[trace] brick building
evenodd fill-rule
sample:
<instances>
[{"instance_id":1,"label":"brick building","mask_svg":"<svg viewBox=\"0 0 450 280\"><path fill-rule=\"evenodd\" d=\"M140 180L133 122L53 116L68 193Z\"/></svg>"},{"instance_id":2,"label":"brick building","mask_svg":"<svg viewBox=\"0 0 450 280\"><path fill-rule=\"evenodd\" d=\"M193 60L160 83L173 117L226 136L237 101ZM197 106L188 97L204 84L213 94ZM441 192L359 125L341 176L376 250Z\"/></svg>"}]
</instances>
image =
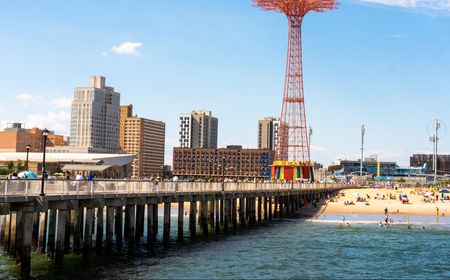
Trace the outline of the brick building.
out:
<instances>
[{"instance_id":1,"label":"brick building","mask_svg":"<svg viewBox=\"0 0 450 280\"><path fill-rule=\"evenodd\" d=\"M121 148L128 153L136 156L132 163L131 174L132 178L144 178L158 175L161 176L165 174L164 167L165 135L165 123L163 122L146 119L141 117L133 116L133 105L122 105L120 108L120 144Z\"/></svg>"},{"instance_id":2,"label":"brick building","mask_svg":"<svg viewBox=\"0 0 450 280\"><path fill-rule=\"evenodd\" d=\"M410 157L410 166L415 167L423 167L426 163L426 168L429 173L434 172L433 169L433 155L431 154L415 154ZM450 155L438 155L437 162L437 169L439 174L449 174L450 172Z\"/></svg>"},{"instance_id":3,"label":"brick building","mask_svg":"<svg viewBox=\"0 0 450 280\"><path fill-rule=\"evenodd\" d=\"M173 155L173 175L179 176L196 177L223 177L221 176L240 178L268 178L270 175L270 166L273 161L274 154L272 150L264 149L244 149L240 146L229 146L226 148L213 149L205 148L174 148Z\"/></svg>"},{"instance_id":4,"label":"brick building","mask_svg":"<svg viewBox=\"0 0 450 280\"><path fill-rule=\"evenodd\" d=\"M42 152L43 148L43 130L37 128L25 129L25 125L22 123L8 123L4 131L0 131L0 152L26 152L26 146L31 144L30 152ZM48 138L47 147L58 146L68 146L67 137L61 135L57 135L50 131Z\"/></svg>"}]
</instances>

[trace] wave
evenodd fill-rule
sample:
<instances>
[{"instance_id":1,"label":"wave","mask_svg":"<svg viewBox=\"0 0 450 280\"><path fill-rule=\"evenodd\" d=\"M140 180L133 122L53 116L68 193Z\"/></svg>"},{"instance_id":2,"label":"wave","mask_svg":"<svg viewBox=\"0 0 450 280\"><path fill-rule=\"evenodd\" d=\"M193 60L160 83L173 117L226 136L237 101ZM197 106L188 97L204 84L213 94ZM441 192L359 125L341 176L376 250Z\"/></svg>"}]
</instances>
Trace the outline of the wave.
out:
<instances>
[{"instance_id":1,"label":"wave","mask_svg":"<svg viewBox=\"0 0 450 280\"><path fill-rule=\"evenodd\" d=\"M381 221L383 225L386 224L382 221L360 220L348 220L346 219L345 221L339 220L328 220L314 219L310 219L305 221L314 223L335 224L344 224L348 223L353 224L364 224L371 225L369 224L375 225L373 224L379 225ZM408 222L404 221L394 221L393 223L389 223L389 226L405 226L409 225L414 226L422 226L426 225L428 226L432 225L437 226L450 226L450 224L448 223L422 222L412 221Z\"/></svg>"}]
</instances>

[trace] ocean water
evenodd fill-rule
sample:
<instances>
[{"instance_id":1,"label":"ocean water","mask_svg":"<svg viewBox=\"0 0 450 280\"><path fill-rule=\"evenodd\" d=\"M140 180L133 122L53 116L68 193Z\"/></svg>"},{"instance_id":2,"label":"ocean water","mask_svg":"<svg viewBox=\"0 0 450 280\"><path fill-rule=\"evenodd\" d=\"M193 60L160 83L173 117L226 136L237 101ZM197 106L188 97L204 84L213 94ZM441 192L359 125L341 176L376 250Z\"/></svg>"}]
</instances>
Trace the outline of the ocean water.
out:
<instances>
[{"instance_id":1,"label":"ocean water","mask_svg":"<svg viewBox=\"0 0 450 280\"><path fill-rule=\"evenodd\" d=\"M225 236L214 236L207 240L199 238L195 241L186 240L181 244L177 244L174 240L166 250L161 244L157 244L153 252L149 252L144 245L131 254L125 251L120 253L116 252L99 256L92 255L87 261L78 256L66 256L64 270L58 272L52 268L52 262L47 260L42 256L33 256L33 276L39 279L218 279L345 279L353 278L426 279L450 279L450 226L446 224L434 225L429 223L413 224L411 229L403 225L387 227L379 227L374 216L373 223L360 222L353 216L350 228L339 228L335 221L343 216L322 218L319 222L295 219L280 220L268 225ZM17 277L17 269L12 261L1 256L0 261L0 278ZM367 221L368 217L362 217L361 221ZM175 224L172 231L176 233Z\"/></svg>"}]
</instances>

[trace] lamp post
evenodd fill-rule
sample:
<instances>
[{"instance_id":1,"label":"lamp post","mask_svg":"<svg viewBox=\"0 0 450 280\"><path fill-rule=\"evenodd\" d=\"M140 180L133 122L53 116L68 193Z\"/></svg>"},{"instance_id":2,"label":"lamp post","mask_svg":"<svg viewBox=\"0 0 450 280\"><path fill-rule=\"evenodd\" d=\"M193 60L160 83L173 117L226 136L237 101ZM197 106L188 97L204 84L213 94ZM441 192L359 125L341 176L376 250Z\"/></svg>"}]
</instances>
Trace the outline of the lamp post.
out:
<instances>
[{"instance_id":1,"label":"lamp post","mask_svg":"<svg viewBox=\"0 0 450 280\"><path fill-rule=\"evenodd\" d=\"M162 181L164 181L165 177L165 170L164 165L161 166L162 170Z\"/></svg>"},{"instance_id":2,"label":"lamp post","mask_svg":"<svg viewBox=\"0 0 450 280\"><path fill-rule=\"evenodd\" d=\"M47 138L49 134L49 131L46 129L44 129L42 133L43 137L43 159L41 173L42 173L41 177L41 191L40 196L45 196L44 189L45 171L45 166L46 148Z\"/></svg>"},{"instance_id":3,"label":"lamp post","mask_svg":"<svg viewBox=\"0 0 450 280\"><path fill-rule=\"evenodd\" d=\"M29 164L29 152L31 148L31 145L27 144L29 145L26 145L26 152L27 150L26 158L25 167L25 171L28 171L29 167L28 168Z\"/></svg>"}]
</instances>

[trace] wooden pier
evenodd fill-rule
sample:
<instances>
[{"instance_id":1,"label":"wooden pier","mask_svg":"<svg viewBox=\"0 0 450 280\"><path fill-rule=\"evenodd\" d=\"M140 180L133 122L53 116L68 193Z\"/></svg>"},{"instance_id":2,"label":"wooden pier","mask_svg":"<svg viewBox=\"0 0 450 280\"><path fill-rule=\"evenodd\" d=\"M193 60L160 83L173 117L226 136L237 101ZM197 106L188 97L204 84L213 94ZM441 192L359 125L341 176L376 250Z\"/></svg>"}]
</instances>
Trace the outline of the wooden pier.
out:
<instances>
[{"instance_id":1,"label":"wooden pier","mask_svg":"<svg viewBox=\"0 0 450 280\"><path fill-rule=\"evenodd\" d=\"M268 183L229 183L177 182L121 181L114 180L104 181L74 181L50 180L45 182L45 196L40 196L40 181L32 180L0 180L0 240L5 255L15 259L20 264L22 280L30 278L31 272L31 251L47 255L48 259L54 260L55 268L62 268L65 254L80 254L84 257L114 250L120 250L125 245L130 250L143 243L150 248L154 245L160 227L158 223L159 205L163 205L162 243L166 245L175 240L184 240L185 203L189 205L189 238L196 239L198 226L202 236L238 231L238 227L252 227L262 223L267 223L276 218L287 217L300 208L306 201L349 187L346 185L332 184ZM172 203L178 207L177 234L171 232L171 215Z\"/></svg>"}]
</instances>

